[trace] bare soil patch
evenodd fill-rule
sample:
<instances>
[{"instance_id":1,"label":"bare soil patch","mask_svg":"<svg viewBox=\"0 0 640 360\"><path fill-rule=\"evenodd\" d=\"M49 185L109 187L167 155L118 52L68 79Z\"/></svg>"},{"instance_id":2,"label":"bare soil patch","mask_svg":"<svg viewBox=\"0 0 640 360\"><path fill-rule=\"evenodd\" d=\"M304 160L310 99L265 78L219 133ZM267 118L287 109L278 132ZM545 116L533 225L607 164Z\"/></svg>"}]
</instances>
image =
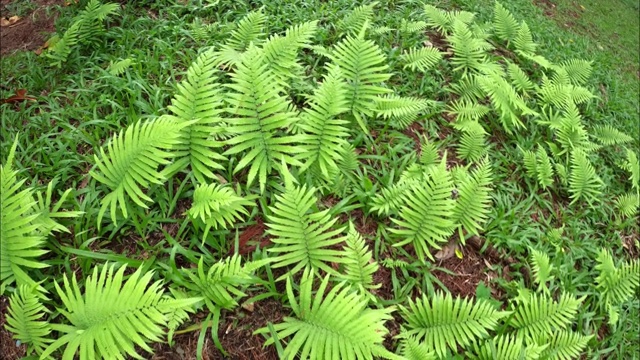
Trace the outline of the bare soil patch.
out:
<instances>
[{"instance_id":1,"label":"bare soil patch","mask_svg":"<svg viewBox=\"0 0 640 360\"><path fill-rule=\"evenodd\" d=\"M0 27L0 55L5 55L17 51L31 51L40 48L46 41L51 33L55 32L55 27L54 25L57 15L52 13L51 16L47 16L46 7L54 5L62 5L65 1L57 0L33 0L39 6L27 16L26 15L12 25ZM9 0L2 0L0 3L0 16L7 18L13 15L8 12L7 5L12 2Z\"/></svg>"}]
</instances>

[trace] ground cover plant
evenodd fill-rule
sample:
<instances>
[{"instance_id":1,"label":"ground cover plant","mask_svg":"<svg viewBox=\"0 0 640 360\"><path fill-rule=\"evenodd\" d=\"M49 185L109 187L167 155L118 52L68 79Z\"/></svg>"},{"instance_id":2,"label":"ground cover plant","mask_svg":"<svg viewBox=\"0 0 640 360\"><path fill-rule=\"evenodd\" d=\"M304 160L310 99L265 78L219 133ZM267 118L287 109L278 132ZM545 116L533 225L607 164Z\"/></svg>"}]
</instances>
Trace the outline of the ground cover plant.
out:
<instances>
[{"instance_id":1,"label":"ground cover plant","mask_svg":"<svg viewBox=\"0 0 640 360\"><path fill-rule=\"evenodd\" d=\"M609 57L591 54L591 40L562 31L532 4L489 2L237 2L223 1L107 3L91 0L57 6L56 35L38 51L3 56L1 201L1 240L2 344L11 358L112 358L497 359L637 358L640 349L638 207L640 187L637 81L622 80L630 66L608 69ZM583 50L548 46L557 37L585 45Z\"/></svg>"}]
</instances>

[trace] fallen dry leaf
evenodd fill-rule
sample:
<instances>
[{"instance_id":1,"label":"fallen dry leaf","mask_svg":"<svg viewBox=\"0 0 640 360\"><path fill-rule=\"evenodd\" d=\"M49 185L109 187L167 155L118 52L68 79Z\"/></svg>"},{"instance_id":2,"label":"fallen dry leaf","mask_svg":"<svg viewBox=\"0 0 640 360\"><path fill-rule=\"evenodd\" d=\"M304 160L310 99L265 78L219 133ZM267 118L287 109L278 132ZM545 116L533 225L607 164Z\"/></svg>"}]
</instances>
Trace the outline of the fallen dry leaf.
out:
<instances>
[{"instance_id":1,"label":"fallen dry leaf","mask_svg":"<svg viewBox=\"0 0 640 360\"><path fill-rule=\"evenodd\" d=\"M5 27L13 25L21 19L19 16L12 16L8 18L5 17L1 18L0 19L0 27Z\"/></svg>"},{"instance_id":2,"label":"fallen dry leaf","mask_svg":"<svg viewBox=\"0 0 640 360\"><path fill-rule=\"evenodd\" d=\"M35 97L27 96L27 90L25 89L18 89L17 91L16 89L16 94L8 98L4 99L1 100L1 103L14 103L22 101L35 101L36 99Z\"/></svg>"}]
</instances>

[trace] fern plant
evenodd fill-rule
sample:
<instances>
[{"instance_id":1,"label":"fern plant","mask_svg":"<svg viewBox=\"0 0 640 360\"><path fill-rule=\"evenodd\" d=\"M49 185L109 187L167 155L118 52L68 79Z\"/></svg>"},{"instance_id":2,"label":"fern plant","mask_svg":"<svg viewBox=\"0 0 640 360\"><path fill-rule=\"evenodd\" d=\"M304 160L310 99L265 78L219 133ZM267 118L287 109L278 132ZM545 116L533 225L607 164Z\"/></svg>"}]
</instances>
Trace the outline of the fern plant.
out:
<instances>
[{"instance_id":1,"label":"fern plant","mask_svg":"<svg viewBox=\"0 0 640 360\"><path fill-rule=\"evenodd\" d=\"M494 309L492 305L483 301L474 302L458 297L454 300L450 293L445 295L438 291L430 300L426 295L416 301L410 300L408 308L403 307L399 308L406 322L407 331L401 336L406 337L416 336L420 341L424 340L429 349L433 349L441 359L449 348L456 353L458 346L467 346L481 339L489 336L489 332L498 326L498 321L509 313Z\"/></svg>"},{"instance_id":2,"label":"fern plant","mask_svg":"<svg viewBox=\"0 0 640 360\"><path fill-rule=\"evenodd\" d=\"M298 116L287 98L281 95L282 91L273 74L264 62L261 50L254 47L245 53L235 72L231 76L234 83L227 86L233 91L227 94L226 100L229 105L227 112L230 116L227 120L228 125L227 132L233 135L225 142L232 146L223 154L228 155L243 154L234 169L234 173L250 165L247 177L247 186L251 185L254 180L258 177L261 192L264 192L268 176L277 162L283 159L288 164L303 165L296 157L305 150L298 145L305 139L302 135L289 135L285 132L297 120Z\"/></svg>"},{"instance_id":3,"label":"fern plant","mask_svg":"<svg viewBox=\"0 0 640 360\"><path fill-rule=\"evenodd\" d=\"M237 28L231 32L229 39L216 54L217 60L217 64L227 67L234 66L241 62L244 52L248 49L251 44L257 45L263 41L264 33L264 24L266 20L266 15L260 10L250 12L238 22Z\"/></svg>"},{"instance_id":4,"label":"fern plant","mask_svg":"<svg viewBox=\"0 0 640 360\"><path fill-rule=\"evenodd\" d=\"M370 22L372 16L373 16L374 9L378 4L377 0L368 4L356 7L352 10L343 18L337 23L337 27L338 31L344 34L349 35L355 35L359 33L366 23Z\"/></svg>"},{"instance_id":5,"label":"fern plant","mask_svg":"<svg viewBox=\"0 0 640 360\"><path fill-rule=\"evenodd\" d=\"M485 341L481 345L473 344L473 351L465 353L469 359L479 360L508 359L519 359L534 360L539 359L541 354L547 345L538 346L537 344L527 344L522 337L515 336L512 334L500 335Z\"/></svg>"},{"instance_id":6,"label":"fern plant","mask_svg":"<svg viewBox=\"0 0 640 360\"><path fill-rule=\"evenodd\" d=\"M605 302L616 306L621 304L633 296L635 289L640 285L640 260L634 260L626 263L619 267L615 265L613 259L610 254L606 249L602 249L598 255L596 268L599 272L596 282L596 287L605 299Z\"/></svg>"},{"instance_id":7,"label":"fern plant","mask_svg":"<svg viewBox=\"0 0 640 360\"><path fill-rule=\"evenodd\" d=\"M403 336L401 333L401 338L400 344L398 349L398 353L406 360L434 360L438 359L435 352L425 343L419 342L415 336Z\"/></svg>"},{"instance_id":8,"label":"fern plant","mask_svg":"<svg viewBox=\"0 0 640 360\"><path fill-rule=\"evenodd\" d=\"M190 122L177 122L173 117L165 116L153 120L144 122L140 121L117 134L106 144L106 153L103 146L100 150L100 156L94 155L97 169L89 172L91 176L112 190L101 199L102 205L97 218L99 227L106 210L110 209L111 220L117 225L117 211L119 207L126 219L128 215L128 203L125 199L125 195L140 207L148 208L145 202L154 202L142 189L146 189L152 184L162 184L166 177L162 172L158 171L158 166L169 164L175 155L171 150L180 143L181 128L190 125Z\"/></svg>"},{"instance_id":9,"label":"fern plant","mask_svg":"<svg viewBox=\"0 0 640 360\"><path fill-rule=\"evenodd\" d=\"M177 300L164 297L161 282L150 283L154 272L143 273L141 267L124 282L125 265L115 272L115 265L106 264L99 273L97 266L86 280L83 293L74 276L70 282L67 276L63 276L64 284L62 288L56 281L55 286L63 305L59 311L68 324L58 323L50 325L53 330L59 332L61 336L45 349L40 358L46 358L54 353L60 347L65 347L60 359L67 360L74 359L77 353L81 360L87 359L102 358L124 359L126 355L142 359L133 346L137 346L148 352L154 351L147 343L151 341L157 342L161 340L167 321L166 314L176 308L192 306L201 299L193 298Z\"/></svg>"},{"instance_id":10,"label":"fern plant","mask_svg":"<svg viewBox=\"0 0 640 360\"><path fill-rule=\"evenodd\" d=\"M570 325L584 298L578 299L568 294L563 293L557 302L545 295L540 295L532 293L517 305L514 310L514 313L509 322L510 325L517 329L517 334L533 340L536 336L551 335L554 331L566 329Z\"/></svg>"},{"instance_id":11,"label":"fern plant","mask_svg":"<svg viewBox=\"0 0 640 360\"><path fill-rule=\"evenodd\" d=\"M585 200L590 204L599 201L598 197L601 193L601 189L603 183L588 159L586 154L579 150L574 150L571 155L571 171L569 183L570 196L572 200L572 204L581 199Z\"/></svg>"},{"instance_id":12,"label":"fern plant","mask_svg":"<svg viewBox=\"0 0 640 360\"><path fill-rule=\"evenodd\" d=\"M385 321L390 319L393 308L379 309L371 309L367 307L367 299L344 283L337 284L325 295L330 279L329 274L324 278L318 288L315 297L312 292L313 274L308 268L304 272L300 281L299 298L294 295L292 280L288 277L286 288L289 301L294 317L285 317L282 323L274 324L273 328L278 339L284 339L291 337L282 355L282 359L354 359L395 358L394 354L386 350L382 344L385 335L389 332L384 326ZM255 332L259 334L269 334L269 328L262 328ZM274 336L270 336L264 344L269 345L275 341Z\"/></svg>"},{"instance_id":13,"label":"fern plant","mask_svg":"<svg viewBox=\"0 0 640 360\"><path fill-rule=\"evenodd\" d=\"M363 295L367 297L371 300L375 300L375 297L369 292L379 288L382 284L374 284L373 276L380 266L373 260L372 254L361 235L357 231L351 222L350 224L348 234L345 240L346 245L343 249L345 261L343 274L338 275L339 278L348 282L352 287L357 289Z\"/></svg>"},{"instance_id":14,"label":"fern plant","mask_svg":"<svg viewBox=\"0 0 640 360\"><path fill-rule=\"evenodd\" d=\"M45 294L40 292L37 285L20 285L11 297L9 301L9 306L7 314L5 328L14 334L15 339L27 345L26 355L33 353L37 355L42 354L46 347L53 341L50 337L51 330L51 325L43 319L49 311L40 302L41 299L46 299Z\"/></svg>"},{"instance_id":15,"label":"fern plant","mask_svg":"<svg viewBox=\"0 0 640 360\"><path fill-rule=\"evenodd\" d=\"M403 69L409 68L413 71L418 70L423 72L429 70L439 63L443 55L437 48L431 47L425 47L423 48L411 48L400 56L400 60L404 63Z\"/></svg>"},{"instance_id":16,"label":"fern plant","mask_svg":"<svg viewBox=\"0 0 640 360\"><path fill-rule=\"evenodd\" d=\"M425 181L417 183L410 187L409 193L405 196L406 204L400 209L399 218L390 218L400 229L389 229L399 240L393 246L403 246L407 244L412 244L419 258L423 261L427 258L434 260L429 248L441 249L440 243L446 242L448 237L453 233L455 223L453 222L455 202L451 197L453 186L453 181L450 174L446 170L446 165L443 159L439 166L434 167Z\"/></svg>"},{"instance_id":17,"label":"fern plant","mask_svg":"<svg viewBox=\"0 0 640 360\"><path fill-rule=\"evenodd\" d=\"M586 336L572 331L563 330L554 332L552 335L545 336L541 336L536 340L537 344L545 347L540 354L540 359L556 360L573 359L577 359L584 354L584 349L586 348L589 341L595 335L590 335Z\"/></svg>"},{"instance_id":18,"label":"fern plant","mask_svg":"<svg viewBox=\"0 0 640 360\"><path fill-rule=\"evenodd\" d=\"M344 236L337 236L344 232L344 228L332 229L337 220L329 215L329 209L320 212L315 209L317 200L314 188L309 188L305 185L301 186L295 186L293 177L283 165L283 173L285 185L285 193L276 196L276 203L270 207L271 215L267 224L268 228L267 233L273 235L272 241L275 246L266 250L274 254L272 267L277 268L291 265L295 266L277 280L281 280L290 274L295 274L304 268L321 269L329 273L336 273L331 267L329 262L343 263L342 251L330 249L331 247L344 241Z\"/></svg>"},{"instance_id":19,"label":"fern plant","mask_svg":"<svg viewBox=\"0 0 640 360\"><path fill-rule=\"evenodd\" d=\"M520 28L519 24L512 15L503 5L496 1L494 9L494 15L493 22L495 30L496 35L502 40L506 41L508 44L516 39L518 35Z\"/></svg>"},{"instance_id":20,"label":"fern plant","mask_svg":"<svg viewBox=\"0 0 640 360\"><path fill-rule=\"evenodd\" d=\"M177 87L177 93L172 100L172 104L168 108L175 116L176 122L191 124L181 129L179 141L174 150L175 161L168 172L180 170L190 166L194 176L201 184L215 177L214 171L225 169L220 163L225 160L225 156L220 155L218 150L223 144L215 139L215 135L221 133L221 114L224 102L220 91L221 85L217 82L216 55L212 49L201 53L187 70L186 77Z\"/></svg>"},{"instance_id":21,"label":"fern plant","mask_svg":"<svg viewBox=\"0 0 640 360\"><path fill-rule=\"evenodd\" d=\"M538 285L537 291L545 293L546 295L550 296L549 289L546 284L549 281L553 279L553 277L551 274L554 269L553 265L550 264L549 256L545 253L542 252L535 249L531 249L531 256L530 260L532 265L533 272L532 270L534 280Z\"/></svg>"},{"instance_id":22,"label":"fern plant","mask_svg":"<svg viewBox=\"0 0 640 360\"><path fill-rule=\"evenodd\" d=\"M463 228L469 234L479 235L479 231L483 228L483 223L488 220L489 216L491 201L491 196L492 170L488 158L484 158L472 172L469 177L457 182L458 195L453 212L453 220L459 230L460 240L464 243L465 237L462 232Z\"/></svg>"}]
</instances>

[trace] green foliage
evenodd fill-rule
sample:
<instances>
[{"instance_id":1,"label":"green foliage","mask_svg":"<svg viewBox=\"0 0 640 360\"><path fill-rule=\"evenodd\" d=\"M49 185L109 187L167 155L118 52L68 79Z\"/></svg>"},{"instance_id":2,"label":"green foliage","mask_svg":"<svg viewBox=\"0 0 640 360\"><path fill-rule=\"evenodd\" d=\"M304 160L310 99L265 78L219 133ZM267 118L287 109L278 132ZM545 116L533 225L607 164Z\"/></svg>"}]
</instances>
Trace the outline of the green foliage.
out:
<instances>
[{"instance_id":1,"label":"green foliage","mask_svg":"<svg viewBox=\"0 0 640 360\"><path fill-rule=\"evenodd\" d=\"M544 336L537 342L541 345L546 345L546 348L541 352L540 357L542 359L554 360L575 359L584 354L584 350L593 335L586 336L570 331L562 330L564 331L558 331L549 336Z\"/></svg>"},{"instance_id":2,"label":"green foliage","mask_svg":"<svg viewBox=\"0 0 640 360\"><path fill-rule=\"evenodd\" d=\"M533 293L520 302L515 308L509 323L518 330L518 335L522 335L526 338L534 338L538 336L551 335L554 331L566 329L573 320L583 300L575 298L569 294L563 293L557 302L552 299L547 295L540 295Z\"/></svg>"},{"instance_id":3,"label":"green foliage","mask_svg":"<svg viewBox=\"0 0 640 360\"><path fill-rule=\"evenodd\" d=\"M453 181L450 174L446 170L444 159L439 166L434 167L423 182L417 182L411 185L405 198L407 202L400 210L398 218L390 218L400 228L389 229L399 240L393 246L403 246L407 244L412 244L419 258L424 262L425 256L433 260L430 248L441 249L440 243L446 242L448 237L454 232L454 215L455 201L450 197L453 189Z\"/></svg>"},{"instance_id":4,"label":"green foliage","mask_svg":"<svg viewBox=\"0 0 640 360\"><path fill-rule=\"evenodd\" d=\"M183 269L182 272L189 278L184 283L186 288L190 290L189 294L195 298L202 298L208 309L213 312L216 308L229 309L233 309L238 305L237 299L247 295L239 289L240 286L255 283L252 273L260 264L249 263L242 266L240 256L236 254L231 257L223 259L206 269L204 262L204 258L201 257L198 263L197 269Z\"/></svg>"},{"instance_id":5,"label":"green foliage","mask_svg":"<svg viewBox=\"0 0 640 360\"><path fill-rule=\"evenodd\" d=\"M621 165L622 168L630 173L629 181L631 182L632 187L636 189L636 191L640 191L640 162L635 151L628 149L626 151L626 157L625 161Z\"/></svg>"},{"instance_id":6,"label":"green foliage","mask_svg":"<svg viewBox=\"0 0 640 360\"><path fill-rule=\"evenodd\" d=\"M467 346L478 340L489 336L488 332L498 326L498 321L509 313L495 310L490 303L482 301L474 302L458 297L454 300L451 294L444 295L439 292L430 299L423 295L421 299L415 301L409 300L409 308L399 307L408 329L402 336L407 337L414 336L425 343L429 349L434 349L439 357L443 357L448 348L456 352L458 346Z\"/></svg>"},{"instance_id":7,"label":"green foliage","mask_svg":"<svg viewBox=\"0 0 640 360\"><path fill-rule=\"evenodd\" d=\"M475 162L481 159L487 153L487 145L484 130L477 130L475 129L471 131L465 131L462 136L457 151L458 156L463 159L471 162ZM482 127L478 124L480 128Z\"/></svg>"},{"instance_id":8,"label":"green foliage","mask_svg":"<svg viewBox=\"0 0 640 360\"><path fill-rule=\"evenodd\" d=\"M618 130L610 125L603 125L594 127L591 134L595 139L603 145L615 145L627 143L634 141L632 137Z\"/></svg>"},{"instance_id":9,"label":"green foliage","mask_svg":"<svg viewBox=\"0 0 640 360\"><path fill-rule=\"evenodd\" d=\"M498 2L496 1L494 9L494 15L493 22L495 30L496 35L502 40L509 42L513 41L518 37L519 33L519 25L511 13Z\"/></svg>"},{"instance_id":10,"label":"green foliage","mask_svg":"<svg viewBox=\"0 0 640 360\"><path fill-rule=\"evenodd\" d=\"M4 164L0 166L0 242L1 246L0 259L0 268L1 294L5 293L5 287L16 282L20 285L30 285L34 282L31 277L26 271L32 269L44 268L48 265L36 259L49 251L44 249L45 239L43 235L37 231L41 228L36 221L40 214L33 211L36 203L33 197L33 189L19 190L26 180L17 180L18 172L12 168L18 141L17 136Z\"/></svg>"},{"instance_id":11,"label":"green foliage","mask_svg":"<svg viewBox=\"0 0 640 360\"><path fill-rule=\"evenodd\" d=\"M492 169L490 163L487 158L484 158L471 173L469 177L461 181L457 182L458 195L453 212L453 222L458 224L460 230L464 229L469 234L479 235L479 230L483 230L483 223L489 219L491 200ZM460 235L460 239L464 242L464 236Z\"/></svg>"},{"instance_id":12,"label":"green foliage","mask_svg":"<svg viewBox=\"0 0 640 360\"><path fill-rule=\"evenodd\" d=\"M190 123L181 129L179 144L176 144L174 153L176 157L173 167L180 169L190 166L194 176L201 183L205 183L209 179L215 179L214 171L223 169L221 162L225 160L224 156L220 155L216 148L223 146L221 142L211 139L215 134L221 132L220 126L223 101L220 91L221 86L217 81L216 56L213 50L208 50L199 55L187 71L185 79L177 85L177 93L172 100L172 104L168 108L175 116L175 120L179 123Z\"/></svg>"},{"instance_id":13,"label":"green foliage","mask_svg":"<svg viewBox=\"0 0 640 360\"><path fill-rule=\"evenodd\" d=\"M424 343L419 342L415 336L403 336L399 346L399 354L408 360L436 360L437 358L436 354Z\"/></svg>"},{"instance_id":14,"label":"green foliage","mask_svg":"<svg viewBox=\"0 0 640 360\"><path fill-rule=\"evenodd\" d=\"M434 6L428 4L424 6L424 12L428 20L427 22L427 26L434 28L444 35L446 35L454 29L455 22L459 22L465 24L469 24L475 19L475 14L465 11L448 11L437 8Z\"/></svg>"},{"instance_id":15,"label":"green foliage","mask_svg":"<svg viewBox=\"0 0 640 360\"><path fill-rule=\"evenodd\" d=\"M569 182L570 197L572 198L572 203L574 203L581 199L583 199L590 203L599 201L597 197L601 194L600 190L603 183L588 159L586 154L579 150L572 151L571 160L571 172Z\"/></svg>"},{"instance_id":16,"label":"green foliage","mask_svg":"<svg viewBox=\"0 0 640 360\"><path fill-rule=\"evenodd\" d=\"M110 74L114 76L118 76L124 74L127 70L129 68L134 65L136 63L134 59L130 58L126 58L115 62L110 63L110 64L107 69L107 70Z\"/></svg>"},{"instance_id":17,"label":"green foliage","mask_svg":"<svg viewBox=\"0 0 640 360\"><path fill-rule=\"evenodd\" d=\"M518 29L516 36L513 40L513 45L515 46L516 50L526 54L534 54L538 45L533 42L533 38L529 27L526 22L522 21Z\"/></svg>"},{"instance_id":18,"label":"green foliage","mask_svg":"<svg viewBox=\"0 0 640 360\"><path fill-rule=\"evenodd\" d=\"M138 346L147 351L152 351L147 342L160 342L167 320L165 314L175 308L192 306L198 299L191 299L176 300L164 297L160 280L150 285L153 272L144 273L139 268L123 284L125 265L114 273L115 265L105 265L101 271L96 266L92 274L88 276L82 293L75 277L71 281L64 275L64 288L55 283L56 290L62 301L64 307L58 310L70 324L51 324L52 329L62 335L42 352L41 359L51 355L59 348L65 346L62 356L63 360L73 359L78 352L81 360L99 357L124 359L125 355L142 359L133 346Z\"/></svg>"},{"instance_id":19,"label":"green foliage","mask_svg":"<svg viewBox=\"0 0 640 360\"><path fill-rule=\"evenodd\" d=\"M243 52L247 50L252 43L256 44L262 41L264 36L264 24L267 18L265 14L260 10L250 12L239 21L236 29L232 31L228 40L217 53L218 64L226 66L233 66L242 61Z\"/></svg>"},{"instance_id":20,"label":"green foliage","mask_svg":"<svg viewBox=\"0 0 640 360\"><path fill-rule=\"evenodd\" d=\"M28 346L27 355L34 353L40 355L44 350L53 340L49 337L51 332L51 327L49 323L43 319L49 311L40 303L40 299L44 298L44 294L40 293L36 285L20 285L15 293L10 297L8 310L6 320L5 328L14 334L14 339L18 340Z\"/></svg>"},{"instance_id":21,"label":"green foliage","mask_svg":"<svg viewBox=\"0 0 640 360\"><path fill-rule=\"evenodd\" d=\"M604 298L605 302L615 305L621 304L634 295L635 290L640 283L640 261L636 260L625 263L618 267L614 264L613 259L610 254L606 249L601 249L598 255L596 268L599 272L596 282L596 287Z\"/></svg>"},{"instance_id":22,"label":"green foliage","mask_svg":"<svg viewBox=\"0 0 640 360\"><path fill-rule=\"evenodd\" d=\"M422 48L411 48L400 56L400 60L404 63L403 69L409 68L413 71L419 70L423 72L432 68L440 62L443 55L437 48L431 47L424 47Z\"/></svg>"},{"instance_id":23,"label":"green foliage","mask_svg":"<svg viewBox=\"0 0 640 360\"><path fill-rule=\"evenodd\" d=\"M309 188L305 185L299 186L294 185L292 175L283 167L285 186L285 193L276 196L276 203L270 207L271 215L267 224L269 228L267 232L273 236L272 241L275 246L266 250L277 255L272 258L274 268L296 265L278 279L283 279L290 274L295 274L304 268L321 269L329 273L336 272L330 267L331 262L342 263L344 260L340 251L331 249L331 247L344 241L344 236L337 236L343 232L345 228L332 229L337 219L330 216L329 209L322 211L316 210L315 188Z\"/></svg>"},{"instance_id":24,"label":"green foliage","mask_svg":"<svg viewBox=\"0 0 640 360\"><path fill-rule=\"evenodd\" d=\"M637 193L629 193L618 196L615 200L615 204L619 213L623 216L628 218L632 218L638 214L638 210L640 206L640 195Z\"/></svg>"},{"instance_id":25,"label":"green foliage","mask_svg":"<svg viewBox=\"0 0 640 360\"><path fill-rule=\"evenodd\" d=\"M345 261L344 262L344 274L337 275L339 278L345 280L353 287L359 290L363 295L368 296L371 300L376 299L368 291L379 288L381 284L374 284L373 276L380 266L374 260L371 252L362 236L357 231L351 223L345 240L346 246L343 248Z\"/></svg>"},{"instance_id":26,"label":"green foliage","mask_svg":"<svg viewBox=\"0 0 640 360\"><path fill-rule=\"evenodd\" d=\"M367 299L357 292L352 291L346 283L337 284L324 296L330 277L324 277L314 297L312 293L313 275L311 271L305 270L300 281L299 298L295 297L291 277L287 279L287 295L295 317L285 317L282 323L273 325L279 339L285 339L292 336L282 355L282 359L321 359L325 358L346 359L372 359L379 356L389 359L388 351L381 345L388 331L384 326L385 321L390 319L393 308L383 309L371 309L367 307ZM256 333L268 333L268 328L262 328ZM275 339L271 337L266 340L267 345L273 343Z\"/></svg>"},{"instance_id":27,"label":"green foliage","mask_svg":"<svg viewBox=\"0 0 640 360\"><path fill-rule=\"evenodd\" d=\"M166 177L157 169L161 165L166 165L170 163L170 159L174 157L174 153L168 151L179 143L180 130L190 123L179 123L171 116L164 116L153 120L144 122L140 121L117 134L106 144L106 153L103 146L100 150L100 157L94 155L97 171L92 170L90 173L92 177L108 187L111 191L101 199L102 206L98 214L98 226L105 212L109 207L112 221L117 224L116 212L119 207L123 214L127 218L129 204L125 199L125 195L137 205L143 208L148 208L145 202L153 202L151 198L143 192L141 188L147 188L152 184L162 184Z\"/></svg>"},{"instance_id":28,"label":"green foliage","mask_svg":"<svg viewBox=\"0 0 640 360\"><path fill-rule=\"evenodd\" d=\"M242 197L233 192L231 188L220 185L211 184L209 185L198 185L194 192L192 205L188 212L189 216L193 219L198 219L206 225L204 238L211 227L217 230L219 228L226 228L233 225L236 220L241 220L243 215L250 215L246 207L256 205L250 199Z\"/></svg>"},{"instance_id":29,"label":"green foliage","mask_svg":"<svg viewBox=\"0 0 640 360\"><path fill-rule=\"evenodd\" d=\"M450 61L454 67L453 71L462 71L462 77L465 78L472 74L478 73L485 68L488 61L485 51L489 46L484 40L474 37L467 24L461 21L454 21L452 34L447 37L447 41L451 46L453 52L453 56Z\"/></svg>"},{"instance_id":30,"label":"green foliage","mask_svg":"<svg viewBox=\"0 0 640 360\"><path fill-rule=\"evenodd\" d=\"M550 264L549 256L545 253L542 252L535 249L531 249L531 255L530 259L532 266L533 279L538 285L537 292L543 292L550 296L548 288L546 285L547 281L554 279L551 273L554 269L553 265Z\"/></svg>"},{"instance_id":31,"label":"green foliage","mask_svg":"<svg viewBox=\"0 0 640 360\"><path fill-rule=\"evenodd\" d=\"M365 5L363 5L356 7L352 10L342 19L338 22L337 27L338 31L344 34L351 35L355 35L359 33L366 23L368 23L373 15L374 9L379 3L375 1Z\"/></svg>"},{"instance_id":32,"label":"green foliage","mask_svg":"<svg viewBox=\"0 0 640 360\"><path fill-rule=\"evenodd\" d=\"M299 135L287 135L286 130L297 120L298 114L294 110L287 98L282 95L280 89L276 86L277 80L264 62L260 50L253 48L244 55L235 72L231 75L234 83L227 86L232 90L225 99L229 104L227 111L232 116L227 119L228 125L226 131L233 135L226 143L232 146L223 154L228 155L242 154L242 158L234 168L234 173L250 165L247 180L248 187L258 176L261 192L264 192L268 176L277 162L282 158L287 164L302 165L295 156L304 150L297 144L304 138Z\"/></svg>"},{"instance_id":33,"label":"green foliage","mask_svg":"<svg viewBox=\"0 0 640 360\"><path fill-rule=\"evenodd\" d=\"M511 334L506 335L501 335L486 341L480 346L474 343L474 351L466 355L471 359L483 360L504 359L521 359L532 360L539 359L541 353L546 346L540 346L528 344L525 343L522 337L515 336Z\"/></svg>"}]
</instances>

